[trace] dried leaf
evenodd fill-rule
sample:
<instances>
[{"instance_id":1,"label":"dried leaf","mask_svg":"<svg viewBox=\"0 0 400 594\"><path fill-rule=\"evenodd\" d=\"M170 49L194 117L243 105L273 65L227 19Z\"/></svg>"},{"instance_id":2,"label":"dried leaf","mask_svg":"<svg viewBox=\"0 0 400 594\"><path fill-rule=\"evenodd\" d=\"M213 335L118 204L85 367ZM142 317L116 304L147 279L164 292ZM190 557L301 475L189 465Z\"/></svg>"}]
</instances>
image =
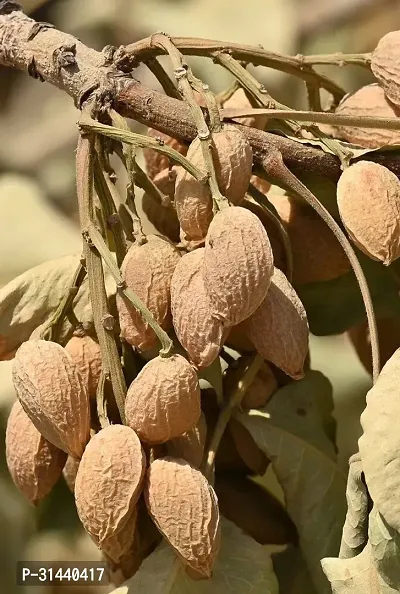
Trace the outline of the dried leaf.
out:
<instances>
[{"instance_id":1,"label":"dried leaf","mask_svg":"<svg viewBox=\"0 0 400 594\"><path fill-rule=\"evenodd\" d=\"M77 253L49 261L27 271L10 282L0 290L0 355L18 347L23 342L28 340L33 331L40 325L50 319L68 290L81 255ZM88 283L84 281L74 301L74 310L79 322L91 322L93 317L89 301ZM70 333L72 325L65 319L61 333L61 338L65 339ZM106 273L108 295L112 294L115 286L108 273Z\"/></svg>"},{"instance_id":2,"label":"dried leaf","mask_svg":"<svg viewBox=\"0 0 400 594\"><path fill-rule=\"evenodd\" d=\"M389 526L379 512L375 506L369 515L369 528L368 532L372 555L375 565L377 571L387 585L395 589L395 591L400 591L400 534L394 529Z\"/></svg>"},{"instance_id":3,"label":"dried leaf","mask_svg":"<svg viewBox=\"0 0 400 594\"><path fill-rule=\"evenodd\" d=\"M367 486L375 505L390 526L399 531L400 527L400 500L399 496L400 482L400 434L398 428L398 419L400 415L400 398L399 389L400 367L400 349L398 349L383 368L375 384L368 393L366 399L366 407L361 416L361 422L363 433L359 440L359 448Z\"/></svg>"},{"instance_id":4,"label":"dried leaf","mask_svg":"<svg viewBox=\"0 0 400 594\"><path fill-rule=\"evenodd\" d=\"M361 553L368 539L368 493L363 478L363 474L360 456L356 455L349 459L349 472L346 491L346 495L348 508L345 523L343 528L342 539L339 555L340 558L347 558L354 557Z\"/></svg>"},{"instance_id":5,"label":"dried leaf","mask_svg":"<svg viewBox=\"0 0 400 594\"><path fill-rule=\"evenodd\" d=\"M320 414L313 395L315 376L318 372L307 372L305 379L287 385L278 391L262 411L251 411L248 415L240 414L239 419L249 430L260 448L264 450L271 462L275 473L284 490L288 513L298 529L300 547L317 590L322 593L329 593L329 586L322 573L319 560L327 554L336 554L339 548L341 534L345 513L345 478L336 463L334 447L325 434L321 421Z\"/></svg>"},{"instance_id":6,"label":"dried leaf","mask_svg":"<svg viewBox=\"0 0 400 594\"><path fill-rule=\"evenodd\" d=\"M324 572L331 584L332 590L332 594L394 594L398 593L398 589L393 589L385 583L379 576L376 571L373 563L370 544L368 543L362 552L358 556L347 559L327 558L322 560L322 567Z\"/></svg>"},{"instance_id":7,"label":"dried leaf","mask_svg":"<svg viewBox=\"0 0 400 594\"><path fill-rule=\"evenodd\" d=\"M272 556L273 564L275 573L278 579L279 587L279 594L317 594L308 571L303 557L298 547L290 546L283 551Z\"/></svg>"},{"instance_id":8,"label":"dried leaf","mask_svg":"<svg viewBox=\"0 0 400 594\"><path fill-rule=\"evenodd\" d=\"M137 574L122 586L115 590L110 594L178 594L220 594L224 593L235 594L278 594L278 583L273 572L271 559L265 547L257 543L251 538L247 536L231 522L223 519L221 548L214 569L212 577L206 580L193 581L176 560L175 554L165 542L144 561Z\"/></svg>"}]
</instances>

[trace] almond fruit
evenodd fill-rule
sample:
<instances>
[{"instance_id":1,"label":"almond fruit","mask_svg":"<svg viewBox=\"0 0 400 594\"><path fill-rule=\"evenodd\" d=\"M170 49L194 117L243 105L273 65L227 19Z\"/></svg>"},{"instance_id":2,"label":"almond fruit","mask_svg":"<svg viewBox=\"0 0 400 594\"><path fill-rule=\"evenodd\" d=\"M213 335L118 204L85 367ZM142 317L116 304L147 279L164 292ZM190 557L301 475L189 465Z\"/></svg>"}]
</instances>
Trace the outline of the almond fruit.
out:
<instances>
[{"instance_id":1,"label":"almond fruit","mask_svg":"<svg viewBox=\"0 0 400 594\"><path fill-rule=\"evenodd\" d=\"M173 203L175 188L175 181L176 175L172 170L164 169L154 177L153 182L159 189L169 200L170 204L159 204L151 194L145 192L142 197L142 208L149 221L160 234L168 238L173 242L177 243L179 240L179 223Z\"/></svg>"},{"instance_id":2,"label":"almond fruit","mask_svg":"<svg viewBox=\"0 0 400 594\"><path fill-rule=\"evenodd\" d=\"M89 438L90 423L89 400L86 388L77 367L67 351L57 343L41 340L30 340L21 345L16 354L13 365L13 383L19 399L23 408L35 426L46 439L72 456L79 459L82 455Z\"/></svg>"},{"instance_id":3,"label":"almond fruit","mask_svg":"<svg viewBox=\"0 0 400 594\"><path fill-rule=\"evenodd\" d=\"M400 107L400 31L392 31L381 38L377 46L371 56L371 68L372 72L380 84L383 88L386 95L391 102Z\"/></svg>"},{"instance_id":4,"label":"almond fruit","mask_svg":"<svg viewBox=\"0 0 400 594\"><path fill-rule=\"evenodd\" d=\"M206 418L202 412L199 420L193 428L179 437L175 438L168 443L168 451L169 455L178 458L183 458L193 466L199 468L202 462L203 458L207 432Z\"/></svg>"},{"instance_id":5,"label":"almond fruit","mask_svg":"<svg viewBox=\"0 0 400 594\"><path fill-rule=\"evenodd\" d=\"M272 363L294 379L301 379L304 375L304 366L308 351L308 326L306 313L304 307L296 293L284 275L279 269L275 269L267 295L263 302L253 315L243 323L243 327L259 353L268 361Z\"/></svg>"},{"instance_id":6,"label":"almond fruit","mask_svg":"<svg viewBox=\"0 0 400 594\"><path fill-rule=\"evenodd\" d=\"M259 370L257 374L245 393L241 402L241 407L246 410L257 408L261 408L265 406L273 394L278 388L278 383L268 363L264 362ZM234 367L228 367L224 375L224 394L229 395L237 386L244 371L252 359L244 356L239 359L239 363Z\"/></svg>"},{"instance_id":7,"label":"almond fruit","mask_svg":"<svg viewBox=\"0 0 400 594\"><path fill-rule=\"evenodd\" d=\"M223 109L241 109L254 108L249 98L244 89L241 87L235 91L223 104ZM260 129L264 129L268 119L268 116L262 116L256 117L251 116L247 117L243 117L235 118L232 120L243 125Z\"/></svg>"},{"instance_id":8,"label":"almond fruit","mask_svg":"<svg viewBox=\"0 0 400 594\"><path fill-rule=\"evenodd\" d=\"M320 282L332 280L350 271L351 267L345 252L332 232L310 206L301 203L292 197L270 194L268 198L275 207L289 235L293 259L293 277L292 281L294 286L312 282Z\"/></svg>"},{"instance_id":9,"label":"almond fruit","mask_svg":"<svg viewBox=\"0 0 400 594\"><path fill-rule=\"evenodd\" d=\"M145 160L146 170L150 178L153 179L162 171L169 168L173 164L168 157L153 149L149 148L143 148L143 155ZM147 129L147 136L160 140L160 144L164 144L172 148L181 154L186 155L188 149L187 145L183 144L178 140L168 135L151 128Z\"/></svg>"},{"instance_id":10,"label":"almond fruit","mask_svg":"<svg viewBox=\"0 0 400 594\"><path fill-rule=\"evenodd\" d=\"M172 319L170 309L170 285L173 272L180 258L180 254L168 240L156 235L150 235L147 242L142 245L133 244L129 249L123 261L121 269L122 275L126 283L146 306L150 311L159 325L166 331L172 326ZM130 344L141 350L148 350L157 343L157 338L153 330L142 318L140 314L124 296L117 294L116 300L122 337Z\"/></svg>"},{"instance_id":11,"label":"almond fruit","mask_svg":"<svg viewBox=\"0 0 400 594\"><path fill-rule=\"evenodd\" d=\"M110 425L95 435L88 444L78 468L75 485L75 500L79 517L84 527L95 543L113 558L122 554L133 543L136 512L135 506L141 494L146 464L146 458L138 436L131 428L121 425ZM118 552L112 552L116 548Z\"/></svg>"},{"instance_id":12,"label":"almond fruit","mask_svg":"<svg viewBox=\"0 0 400 594\"><path fill-rule=\"evenodd\" d=\"M362 87L353 93L345 97L336 109L336 113L341 115L356 116L367 116L374 117L395 118L400 115L399 109L388 100L382 88L378 84L374 83ZM400 132L395 130L352 127L343 125L334 127L333 132L335 137L366 148L378 148L385 145L396 144L400 144Z\"/></svg>"},{"instance_id":13,"label":"almond fruit","mask_svg":"<svg viewBox=\"0 0 400 594\"><path fill-rule=\"evenodd\" d=\"M193 368L185 358L177 354L166 358L156 357L147 363L129 387L127 394L125 408L127 423L139 436L142 441L153 444L162 443L179 436L192 428L200 418L200 389L197 376Z\"/></svg>"},{"instance_id":14,"label":"almond fruit","mask_svg":"<svg viewBox=\"0 0 400 594\"><path fill-rule=\"evenodd\" d=\"M171 307L174 330L181 344L187 352L191 361L199 368L207 367L217 358L222 347L224 331L222 323L211 315L210 303L203 279L202 268L205 249L201 248L183 256L175 269L171 283Z\"/></svg>"},{"instance_id":15,"label":"almond fruit","mask_svg":"<svg viewBox=\"0 0 400 594\"><path fill-rule=\"evenodd\" d=\"M214 491L200 471L197 470L184 460L168 457L155 460L148 470L145 491L146 504L150 515L160 531L185 564L203 577L210 577L220 544L219 514L217 499Z\"/></svg>"},{"instance_id":16,"label":"almond fruit","mask_svg":"<svg viewBox=\"0 0 400 594\"><path fill-rule=\"evenodd\" d=\"M231 207L217 213L210 226L206 240L203 269L204 282L210 298L212 314L227 326L233 326L250 316L259 306L267 294L273 272L273 256L271 246L266 232L258 217L248 210L240 207Z\"/></svg>"},{"instance_id":17,"label":"almond fruit","mask_svg":"<svg viewBox=\"0 0 400 594\"><path fill-rule=\"evenodd\" d=\"M80 373L87 390L90 399L94 400L96 397L96 392L100 377L102 366L100 347L98 343L86 334L85 336L73 336L68 342L65 347L66 351L70 354Z\"/></svg>"},{"instance_id":18,"label":"almond fruit","mask_svg":"<svg viewBox=\"0 0 400 594\"><path fill-rule=\"evenodd\" d=\"M5 444L6 448L6 459L8 468L15 485L30 502L35 505L49 493L59 478L68 455L46 440L38 431L24 411L20 403L16 401L11 410L7 424Z\"/></svg>"},{"instance_id":19,"label":"almond fruit","mask_svg":"<svg viewBox=\"0 0 400 594\"><path fill-rule=\"evenodd\" d=\"M340 177L337 187L337 200L340 216L353 242L372 259L379 260L388 265L400 256L400 235L399 231L400 209L400 182L396 175L382 165L368 161L359 161L343 171Z\"/></svg>"}]
</instances>

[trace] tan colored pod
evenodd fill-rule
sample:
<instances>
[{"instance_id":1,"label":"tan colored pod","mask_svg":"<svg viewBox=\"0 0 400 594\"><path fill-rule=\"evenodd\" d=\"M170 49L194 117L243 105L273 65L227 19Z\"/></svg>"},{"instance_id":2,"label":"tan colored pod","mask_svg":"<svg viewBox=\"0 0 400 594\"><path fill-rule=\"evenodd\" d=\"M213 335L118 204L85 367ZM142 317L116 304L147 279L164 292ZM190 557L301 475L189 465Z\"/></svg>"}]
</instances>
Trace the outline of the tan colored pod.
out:
<instances>
[{"instance_id":1,"label":"tan colored pod","mask_svg":"<svg viewBox=\"0 0 400 594\"><path fill-rule=\"evenodd\" d=\"M104 555L115 564L118 564L127 554L129 555L133 545L135 538L137 526L138 515L137 504L132 510L126 522L121 529L116 532L109 537L101 541L98 545Z\"/></svg>"},{"instance_id":2,"label":"tan colored pod","mask_svg":"<svg viewBox=\"0 0 400 594\"><path fill-rule=\"evenodd\" d=\"M179 262L173 274L171 285L171 308L174 328L177 338L188 354L191 361L199 368L208 367L218 356L223 344L224 330L222 323L211 315L210 303L204 284L202 269L205 248L200 248L183 256Z\"/></svg>"},{"instance_id":3,"label":"tan colored pod","mask_svg":"<svg viewBox=\"0 0 400 594\"><path fill-rule=\"evenodd\" d=\"M272 251L268 236L258 217L248 210L240 207L230 207L219 212L214 218L207 234L204 257L203 273L205 286L210 298L212 314L227 326L233 326L250 316L259 306L264 299L271 281L274 268Z\"/></svg>"},{"instance_id":4,"label":"tan colored pod","mask_svg":"<svg viewBox=\"0 0 400 594\"><path fill-rule=\"evenodd\" d=\"M377 46L371 56L371 70L378 81L383 88L386 95L391 102L400 107L400 31L392 31L381 38Z\"/></svg>"},{"instance_id":5,"label":"tan colored pod","mask_svg":"<svg viewBox=\"0 0 400 594\"><path fill-rule=\"evenodd\" d=\"M345 97L336 109L336 113L341 115L395 118L400 115L399 109L388 100L382 88L378 84L374 83L362 87L353 93ZM333 133L335 137L366 148L378 148L385 145L396 144L400 144L400 132L395 130L352 127L343 125L333 127Z\"/></svg>"},{"instance_id":6,"label":"tan colored pod","mask_svg":"<svg viewBox=\"0 0 400 594\"><path fill-rule=\"evenodd\" d=\"M274 265L284 271L287 269L287 260L282 239L282 235L276 224L274 224L270 215L261 205L257 203L250 197L246 197L241 204L241 206L249 210L259 218L267 233L271 246L273 254Z\"/></svg>"},{"instance_id":7,"label":"tan colored pod","mask_svg":"<svg viewBox=\"0 0 400 594\"><path fill-rule=\"evenodd\" d=\"M165 330L171 329L172 321L170 309L170 285L173 272L180 258L179 252L167 239L154 235L150 235L147 242L142 245L133 244L129 249L122 264L121 271L126 284L134 292L150 311L159 325ZM157 338L154 332L132 305L124 296L117 294L116 301L119 316L121 335L128 343L140 350L148 350L157 343Z\"/></svg>"},{"instance_id":8,"label":"tan colored pod","mask_svg":"<svg viewBox=\"0 0 400 594\"><path fill-rule=\"evenodd\" d=\"M241 87L235 91L223 104L224 109L249 109L254 108L246 93L244 89ZM244 117L234 118L233 122L234 121L243 125L260 129L264 129L268 119L268 116L264 116L254 117L250 116L248 117Z\"/></svg>"},{"instance_id":9,"label":"tan colored pod","mask_svg":"<svg viewBox=\"0 0 400 594\"><path fill-rule=\"evenodd\" d=\"M184 248L187 252L190 252L195 250L201 247L204 247L205 241L205 237L201 239L187 239L185 234L181 228L180 230L180 246Z\"/></svg>"},{"instance_id":10,"label":"tan colored pod","mask_svg":"<svg viewBox=\"0 0 400 594\"><path fill-rule=\"evenodd\" d=\"M400 256L400 182L396 175L382 165L368 161L359 161L344 170L340 177L337 187L337 201L340 215L344 225L354 243L372 259L379 260L388 265Z\"/></svg>"},{"instance_id":11,"label":"tan colored pod","mask_svg":"<svg viewBox=\"0 0 400 594\"><path fill-rule=\"evenodd\" d=\"M138 436L131 428L121 425L111 425L99 431L90 441L84 453L77 472L75 484L75 500L79 517L85 529L89 534L97 546L106 548L108 555L113 547L109 544L111 539L117 540L120 544L124 543L127 549L133 541L134 529L131 541L124 530L126 526L131 527L136 511L135 507L142 490L146 464L146 458Z\"/></svg>"},{"instance_id":12,"label":"tan colored pod","mask_svg":"<svg viewBox=\"0 0 400 594\"><path fill-rule=\"evenodd\" d=\"M177 175L175 185L175 208L182 232L180 237L186 240L199 240L204 239L213 216L211 194L207 183L201 183L182 167L177 167ZM187 156L193 165L204 171L204 162L199 138L190 145Z\"/></svg>"},{"instance_id":13,"label":"tan colored pod","mask_svg":"<svg viewBox=\"0 0 400 594\"><path fill-rule=\"evenodd\" d=\"M241 407L246 410L264 407L278 388L278 382L274 375L270 366L267 362L263 363L254 379L246 391L241 402ZM251 362L251 358L242 356L239 361L238 365L234 367L228 367L224 375L224 394L229 395L237 386L239 381L245 370Z\"/></svg>"},{"instance_id":14,"label":"tan colored pod","mask_svg":"<svg viewBox=\"0 0 400 594\"><path fill-rule=\"evenodd\" d=\"M89 439L90 421L89 400L87 390L78 369L68 352L57 343L41 340L30 340L21 345L16 354L13 366L13 383L19 399L23 408L35 426L46 439L75 458L80 458Z\"/></svg>"},{"instance_id":15,"label":"tan colored pod","mask_svg":"<svg viewBox=\"0 0 400 594\"><path fill-rule=\"evenodd\" d=\"M175 182L176 174L174 170L164 169L154 177L153 182L159 189L169 200L170 204L159 204L152 195L146 192L142 195L142 208L149 221L161 235L168 237L172 241L176 243L179 241L179 232L180 228L177 216L173 203L175 188Z\"/></svg>"},{"instance_id":16,"label":"tan colored pod","mask_svg":"<svg viewBox=\"0 0 400 594\"><path fill-rule=\"evenodd\" d=\"M158 356L147 363L129 387L127 394L125 408L127 424L136 431L142 441L153 444L162 443L179 436L192 428L200 418L200 389L198 379L194 369L185 358L177 354L166 358Z\"/></svg>"},{"instance_id":17,"label":"tan colored pod","mask_svg":"<svg viewBox=\"0 0 400 594\"><path fill-rule=\"evenodd\" d=\"M168 442L168 451L169 455L178 458L182 458L198 469L202 463L207 434L207 425L205 416L202 412L199 420L196 425L192 429L181 436Z\"/></svg>"},{"instance_id":18,"label":"tan colored pod","mask_svg":"<svg viewBox=\"0 0 400 594\"><path fill-rule=\"evenodd\" d=\"M343 249L332 232L321 218L308 205L302 204L294 198L282 195L276 195L270 194L268 198L275 207L282 221L286 227L290 241L293 259L293 286L313 282L320 282L332 280L350 271L351 267L348 259ZM274 247L271 236L271 245ZM276 267L283 268L277 264Z\"/></svg>"},{"instance_id":19,"label":"tan colored pod","mask_svg":"<svg viewBox=\"0 0 400 594\"><path fill-rule=\"evenodd\" d=\"M65 481L71 492L74 493L76 477L80 462L81 461L77 460L70 456L68 456L62 472Z\"/></svg>"},{"instance_id":20,"label":"tan colored pod","mask_svg":"<svg viewBox=\"0 0 400 594\"><path fill-rule=\"evenodd\" d=\"M211 576L213 567L219 549L220 539L219 512L217 498L213 489L201 472L194 468L184 460L168 457L155 460L148 469L145 491L146 504L150 515L164 537L174 549L185 565L207 578Z\"/></svg>"},{"instance_id":21,"label":"tan colored pod","mask_svg":"<svg viewBox=\"0 0 400 594\"><path fill-rule=\"evenodd\" d=\"M304 307L296 293L284 275L279 269L275 269L271 284L266 297L254 314L247 320L243 324L249 338L263 358L270 362L294 379L301 379L304 375L304 366L308 351L308 341L309 335L307 317Z\"/></svg>"},{"instance_id":22,"label":"tan colored pod","mask_svg":"<svg viewBox=\"0 0 400 594\"><path fill-rule=\"evenodd\" d=\"M147 148L143 148L143 155L145 160L146 170L150 178L153 179L162 171L169 168L173 164L168 157L153 149ZM187 145L183 144L178 140L168 135L151 128L147 129L147 136L154 138L159 139L160 144L164 144L177 151L182 155L186 155L188 149Z\"/></svg>"},{"instance_id":23,"label":"tan colored pod","mask_svg":"<svg viewBox=\"0 0 400 594\"><path fill-rule=\"evenodd\" d=\"M89 398L93 400L96 398L96 392L101 373L102 365L100 347L98 343L86 334L85 336L73 336L68 342L65 347L66 351L70 354L81 375L88 392Z\"/></svg>"},{"instance_id":24,"label":"tan colored pod","mask_svg":"<svg viewBox=\"0 0 400 594\"><path fill-rule=\"evenodd\" d=\"M15 485L30 502L35 505L49 493L59 478L68 455L46 440L38 431L24 411L19 401L16 401L11 410L7 423L5 444L6 448L6 459L8 468Z\"/></svg>"}]
</instances>

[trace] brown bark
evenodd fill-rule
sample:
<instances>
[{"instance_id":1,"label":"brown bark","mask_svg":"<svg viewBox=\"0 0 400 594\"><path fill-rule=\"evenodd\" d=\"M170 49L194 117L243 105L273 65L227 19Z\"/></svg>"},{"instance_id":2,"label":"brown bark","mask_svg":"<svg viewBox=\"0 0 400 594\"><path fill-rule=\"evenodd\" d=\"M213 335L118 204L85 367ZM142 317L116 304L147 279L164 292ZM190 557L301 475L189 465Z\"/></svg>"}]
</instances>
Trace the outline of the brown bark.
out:
<instances>
[{"instance_id":1,"label":"brown bark","mask_svg":"<svg viewBox=\"0 0 400 594\"><path fill-rule=\"evenodd\" d=\"M94 93L109 99L121 114L163 132L189 142L196 136L196 129L187 105L182 101L145 87L128 73L119 70L116 64L121 64L122 50L117 51L118 60L113 62L113 52L106 48L101 53L89 48L72 36L57 30L50 25L38 23L24 14L12 0L0 0L0 64L25 71L35 78L53 84L70 95L77 106ZM279 150L287 167L296 175L303 179L303 173L320 175L336 182L340 174L339 161L335 156L315 147L311 147L279 135L241 126L243 132L253 148L256 167L260 167L267 156L275 150ZM368 158L383 164L400 176L400 159L395 153L379 154L372 153Z\"/></svg>"}]
</instances>

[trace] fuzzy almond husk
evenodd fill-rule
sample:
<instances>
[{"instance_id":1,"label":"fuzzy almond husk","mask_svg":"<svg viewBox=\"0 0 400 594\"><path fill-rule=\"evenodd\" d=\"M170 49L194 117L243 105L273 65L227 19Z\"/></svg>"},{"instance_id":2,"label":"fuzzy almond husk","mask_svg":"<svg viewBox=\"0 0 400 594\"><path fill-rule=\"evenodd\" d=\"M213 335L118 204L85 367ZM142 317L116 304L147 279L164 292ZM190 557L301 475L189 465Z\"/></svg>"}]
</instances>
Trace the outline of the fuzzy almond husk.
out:
<instances>
[{"instance_id":1,"label":"fuzzy almond husk","mask_svg":"<svg viewBox=\"0 0 400 594\"><path fill-rule=\"evenodd\" d=\"M219 514L217 498L213 489L201 472L194 468L184 460L166 457L154 461L148 470L145 491L146 504L150 515L160 531L184 563L203 577L210 577L220 545L220 537Z\"/></svg>"},{"instance_id":2,"label":"fuzzy almond husk","mask_svg":"<svg viewBox=\"0 0 400 594\"><path fill-rule=\"evenodd\" d=\"M272 363L294 379L301 379L304 375L304 366L308 351L308 341L309 335L307 317L304 307L296 293L283 273L276 268L266 297L260 306L252 316L244 322L243 326L249 338L263 358Z\"/></svg>"},{"instance_id":3,"label":"fuzzy almond husk","mask_svg":"<svg viewBox=\"0 0 400 594\"><path fill-rule=\"evenodd\" d=\"M30 502L35 505L49 493L60 477L62 470L67 458L67 454L45 439L38 431L24 411L19 401L16 401L11 410L7 424L5 441L7 466L15 485Z\"/></svg>"},{"instance_id":4,"label":"fuzzy almond husk","mask_svg":"<svg viewBox=\"0 0 400 594\"><path fill-rule=\"evenodd\" d=\"M129 249L123 261L121 269L122 275L126 283L147 307L153 315L158 324L165 330L172 328L172 318L170 310L170 287L172 275L180 257L178 250L166 239L155 235L150 235L147 242L142 245L133 244ZM141 350L151 349L157 342L157 338L155 333L133 306L124 296L117 294L116 299L122 337L130 344Z\"/></svg>"},{"instance_id":5,"label":"fuzzy almond husk","mask_svg":"<svg viewBox=\"0 0 400 594\"><path fill-rule=\"evenodd\" d=\"M223 344L224 330L221 322L212 316L209 299L204 283L202 271L203 260L205 249L201 248L182 256L173 274L171 285L171 307L174 329L179 341L187 352L191 361L199 368L208 367L218 356Z\"/></svg>"},{"instance_id":6,"label":"fuzzy almond husk","mask_svg":"<svg viewBox=\"0 0 400 594\"><path fill-rule=\"evenodd\" d=\"M161 235L165 236L175 243L179 242L179 232L180 228L179 223L173 202L174 198L176 173L172 170L164 169L154 177L153 182L159 189L169 200L169 204L159 204L151 194L145 192L142 197L142 208L149 221Z\"/></svg>"},{"instance_id":7,"label":"fuzzy almond husk","mask_svg":"<svg viewBox=\"0 0 400 594\"><path fill-rule=\"evenodd\" d=\"M226 125L221 132L217 132L212 135L211 148L217 180L221 192L233 204L237 205L243 200L250 181L252 170L252 151L251 147L240 131L232 125ZM179 167L175 187L175 204L181 227L187 240L199 240L205 237L212 218L212 202L210 190L207 184L202 184L193 178L186 170ZM205 167L201 145L201 140L197 137L191 144L187 156L192 163L204 171Z\"/></svg>"},{"instance_id":8,"label":"fuzzy almond husk","mask_svg":"<svg viewBox=\"0 0 400 594\"><path fill-rule=\"evenodd\" d=\"M399 109L388 100L382 88L378 84L374 83L362 87L353 93L346 96L335 110L337 114L352 116L365 116L374 117L395 118L400 115ZM336 126L332 128L335 137L366 148L378 148L385 145L396 144L400 144L400 132L395 130L365 128L345 126Z\"/></svg>"},{"instance_id":9,"label":"fuzzy almond husk","mask_svg":"<svg viewBox=\"0 0 400 594\"><path fill-rule=\"evenodd\" d=\"M371 56L371 68L372 72L382 87L389 100L396 105L400 107L400 31L392 31L381 38L377 46Z\"/></svg>"},{"instance_id":10,"label":"fuzzy almond husk","mask_svg":"<svg viewBox=\"0 0 400 594\"><path fill-rule=\"evenodd\" d=\"M332 280L350 271L351 267L348 259L343 249L332 232L310 206L301 203L292 197L270 194L268 198L275 207L286 228L290 241L293 259L293 276L292 281L294 286L314 282L320 282ZM277 268L283 268L277 264Z\"/></svg>"},{"instance_id":11,"label":"fuzzy almond husk","mask_svg":"<svg viewBox=\"0 0 400 594\"><path fill-rule=\"evenodd\" d=\"M75 459L70 456L68 456L62 472L65 481L68 487L72 493L74 493L76 477L80 462L80 461Z\"/></svg>"},{"instance_id":12,"label":"fuzzy almond husk","mask_svg":"<svg viewBox=\"0 0 400 594\"><path fill-rule=\"evenodd\" d=\"M244 89L241 87L235 91L223 104L223 109L241 109L254 108L249 98ZM244 117L234 118L233 121L247 126L252 127L263 130L268 120L268 116L262 116L256 117L250 116L248 117Z\"/></svg>"},{"instance_id":13,"label":"fuzzy almond husk","mask_svg":"<svg viewBox=\"0 0 400 594\"><path fill-rule=\"evenodd\" d=\"M181 167L177 167L177 175L175 185L175 206L177 215L183 235L184 239L189 240L200 240L204 239L213 216L212 207L212 199L208 184L199 182L187 171ZM187 157L194 166L204 170L204 162L199 139L195 139L191 144L187 153Z\"/></svg>"},{"instance_id":14,"label":"fuzzy almond husk","mask_svg":"<svg viewBox=\"0 0 400 594\"><path fill-rule=\"evenodd\" d=\"M337 187L337 200L340 216L353 242L366 254L372 259L381 261L387 266L400 256L400 182L396 175L382 165L368 161L360 161L348 167L341 175Z\"/></svg>"},{"instance_id":15,"label":"fuzzy almond husk","mask_svg":"<svg viewBox=\"0 0 400 594\"><path fill-rule=\"evenodd\" d=\"M20 402L31 421L44 437L58 448L63 450L75 458L80 458L89 439L90 423L89 396L86 387L76 365L67 351L57 343L41 340L30 340L21 345L16 354L13 365L13 383Z\"/></svg>"},{"instance_id":16,"label":"fuzzy almond husk","mask_svg":"<svg viewBox=\"0 0 400 594\"><path fill-rule=\"evenodd\" d=\"M239 323L250 316L259 306L267 294L274 268L272 251L268 236L258 217L248 210L240 207L231 207L218 212L211 224L206 239L203 269L204 282L210 299L212 314L227 326L232 326Z\"/></svg>"},{"instance_id":17,"label":"fuzzy almond husk","mask_svg":"<svg viewBox=\"0 0 400 594\"><path fill-rule=\"evenodd\" d=\"M193 466L198 469L202 463L207 434L207 425L205 416L202 412L196 425L192 429L181 436L168 442L168 451L169 455L178 458L183 458Z\"/></svg>"},{"instance_id":18,"label":"fuzzy almond husk","mask_svg":"<svg viewBox=\"0 0 400 594\"><path fill-rule=\"evenodd\" d=\"M88 444L78 468L75 484L75 500L79 517L85 529L99 548L104 548L108 555L112 556L113 545L109 543L113 540L118 550L118 554L122 554L133 542L136 511L135 506L141 494L146 466L146 458L138 436L131 428L121 425L111 425L97 432Z\"/></svg>"},{"instance_id":19,"label":"fuzzy almond husk","mask_svg":"<svg viewBox=\"0 0 400 594\"><path fill-rule=\"evenodd\" d=\"M286 256L281 234L276 225L272 222L271 218L263 207L257 203L250 197L246 197L241 204L241 206L249 210L259 218L267 233L271 246L273 254L274 266L284 271L287 267Z\"/></svg>"},{"instance_id":20,"label":"fuzzy almond husk","mask_svg":"<svg viewBox=\"0 0 400 594\"><path fill-rule=\"evenodd\" d=\"M100 348L99 344L88 335L82 336L73 336L68 342L65 347L66 351L70 354L81 375L88 392L89 398L93 400L96 398L96 392L101 373L102 365Z\"/></svg>"},{"instance_id":21,"label":"fuzzy almond husk","mask_svg":"<svg viewBox=\"0 0 400 594\"><path fill-rule=\"evenodd\" d=\"M173 164L168 157L153 149L147 148L143 148L143 154L145 161L146 170L150 178L153 179L162 171L171 167ZM160 144L164 144L179 152L179 153L185 156L189 147L176 139L168 135L151 128L147 129L147 136L154 138L160 139Z\"/></svg>"},{"instance_id":22,"label":"fuzzy almond husk","mask_svg":"<svg viewBox=\"0 0 400 594\"><path fill-rule=\"evenodd\" d=\"M195 370L185 358L177 354L166 358L158 356L147 363L129 387L127 394L125 408L127 424L136 431L142 441L152 444L162 443L179 436L192 428L198 421L201 413L200 404L200 389L198 380Z\"/></svg>"}]
</instances>

